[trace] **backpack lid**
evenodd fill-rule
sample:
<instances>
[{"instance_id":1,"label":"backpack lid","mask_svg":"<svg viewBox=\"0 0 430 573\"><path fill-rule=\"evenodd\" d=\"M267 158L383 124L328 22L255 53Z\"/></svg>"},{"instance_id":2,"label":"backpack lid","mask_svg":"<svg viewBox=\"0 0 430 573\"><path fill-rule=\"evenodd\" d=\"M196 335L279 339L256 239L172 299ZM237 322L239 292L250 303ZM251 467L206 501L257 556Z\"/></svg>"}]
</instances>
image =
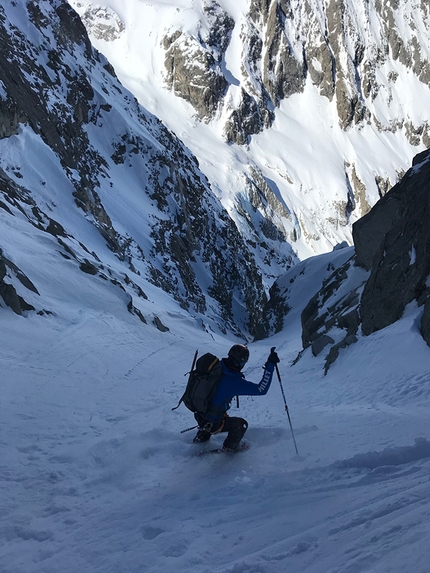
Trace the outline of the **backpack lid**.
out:
<instances>
[{"instance_id":1,"label":"backpack lid","mask_svg":"<svg viewBox=\"0 0 430 573\"><path fill-rule=\"evenodd\" d=\"M212 371L212 370L219 361L219 359L214 355L210 353L206 353L197 360L196 365L196 372L199 374L206 374Z\"/></svg>"}]
</instances>

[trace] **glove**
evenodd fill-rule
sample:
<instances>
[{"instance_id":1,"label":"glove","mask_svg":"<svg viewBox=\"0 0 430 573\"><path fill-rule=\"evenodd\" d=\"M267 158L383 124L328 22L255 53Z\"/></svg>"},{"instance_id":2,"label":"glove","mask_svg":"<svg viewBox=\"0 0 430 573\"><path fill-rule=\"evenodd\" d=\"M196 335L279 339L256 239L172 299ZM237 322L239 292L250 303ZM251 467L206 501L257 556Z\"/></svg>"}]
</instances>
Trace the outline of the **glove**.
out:
<instances>
[{"instance_id":1,"label":"glove","mask_svg":"<svg viewBox=\"0 0 430 573\"><path fill-rule=\"evenodd\" d=\"M267 360L267 362L269 362L275 364L279 363L280 361L280 360L277 353L275 352L275 348L277 347L272 347L271 350L271 352Z\"/></svg>"}]
</instances>

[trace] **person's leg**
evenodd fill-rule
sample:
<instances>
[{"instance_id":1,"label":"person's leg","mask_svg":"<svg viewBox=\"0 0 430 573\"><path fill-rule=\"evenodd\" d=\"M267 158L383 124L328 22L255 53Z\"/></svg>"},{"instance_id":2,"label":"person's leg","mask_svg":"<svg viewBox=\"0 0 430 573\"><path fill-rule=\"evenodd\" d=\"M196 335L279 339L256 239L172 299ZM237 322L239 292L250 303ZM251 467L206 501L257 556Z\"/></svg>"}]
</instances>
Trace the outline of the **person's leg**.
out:
<instances>
[{"instance_id":1,"label":"person's leg","mask_svg":"<svg viewBox=\"0 0 430 573\"><path fill-rule=\"evenodd\" d=\"M212 435L212 431L209 431L209 429L203 429L208 426L208 421L197 413L195 413L194 416L196 420L199 425L199 429L193 440L193 443L202 443L208 441ZM209 423L210 427L210 430L212 430L212 424Z\"/></svg>"},{"instance_id":2,"label":"person's leg","mask_svg":"<svg viewBox=\"0 0 430 573\"><path fill-rule=\"evenodd\" d=\"M205 442L209 440L211 436L211 433L201 429L199 429L197 433L193 439L193 443L201 443Z\"/></svg>"},{"instance_id":3,"label":"person's leg","mask_svg":"<svg viewBox=\"0 0 430 573\"><path fill-rule=\"evenodd\" d=\"M248 427L248 424L246 420L242 418L232 417L225 417L224 427L222 428L222 432L229 432L225 440L224 439L223 447L228 450L234 451L238 448L239 444L245 433Z\"/></svg>"}]
</instances>

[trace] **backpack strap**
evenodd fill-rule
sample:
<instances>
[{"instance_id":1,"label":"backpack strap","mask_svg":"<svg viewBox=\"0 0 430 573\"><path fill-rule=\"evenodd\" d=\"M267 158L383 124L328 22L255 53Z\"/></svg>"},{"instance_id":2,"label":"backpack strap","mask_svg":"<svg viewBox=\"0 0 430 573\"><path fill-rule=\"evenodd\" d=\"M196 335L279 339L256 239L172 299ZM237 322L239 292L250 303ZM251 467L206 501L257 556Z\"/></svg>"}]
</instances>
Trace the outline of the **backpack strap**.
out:
<instances>
[{"instance_id":1,"label":"backpack strap","mask_svg":"<svg viewBox=\"0 0 430 573\"><path fill-rule=\"evenodd\" d=\"M219 360L216 356L213 361L209 366L208 368L208 372L210 372L213 368L219 361Z\"/></svg>"},{"instance_id":2,"label":"backpack strap","mask_svg":"<svg viewBox=\"0 0 430 573\"><path fill-rule=\"evenodd\" d=\"M183 395L176 406L170 409L173 411L179 408L179 407L183 401L183 399L184 395Z\"/></svg>"}]
</instances>

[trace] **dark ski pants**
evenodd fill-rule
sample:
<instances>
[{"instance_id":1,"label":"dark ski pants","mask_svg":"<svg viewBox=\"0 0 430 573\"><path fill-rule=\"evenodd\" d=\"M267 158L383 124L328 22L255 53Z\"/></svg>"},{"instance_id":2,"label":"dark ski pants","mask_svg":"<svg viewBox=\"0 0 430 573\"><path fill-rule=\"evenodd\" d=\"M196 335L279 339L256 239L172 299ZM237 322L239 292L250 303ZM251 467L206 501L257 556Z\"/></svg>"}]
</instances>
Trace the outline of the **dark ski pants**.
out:
<instances>
[{"instance_id":1,"label":"dark ski pants","mask_svg":"<svg viewBox=\"0 0 430 573\"><path fill-rule=\"evenodd\" d=\"M219 422L212 423L212 427L208 426L210 422L198 414L195 414L195 418L199 425L199 429L193 441L195 443L200 443L208 441L212 434L228 432L227 436L222 446L229 450L236 450L248 427L248 423L244 418L226 416Z\"/></svg>"}]
</instances>

